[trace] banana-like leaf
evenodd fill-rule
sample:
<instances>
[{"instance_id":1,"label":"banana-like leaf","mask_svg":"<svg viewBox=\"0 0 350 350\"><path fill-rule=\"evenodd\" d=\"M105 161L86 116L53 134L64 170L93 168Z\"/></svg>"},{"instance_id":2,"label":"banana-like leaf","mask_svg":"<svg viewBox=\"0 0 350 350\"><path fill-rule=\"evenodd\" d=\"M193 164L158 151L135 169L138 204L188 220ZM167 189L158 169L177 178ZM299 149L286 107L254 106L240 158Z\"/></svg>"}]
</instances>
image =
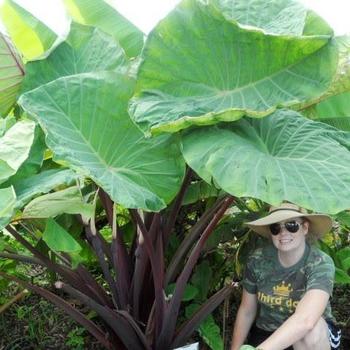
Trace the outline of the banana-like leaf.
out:
<instances>
[{"instance_id":1,"label":"banana-like leaf","mask_svg":"<svg viewBox=\"0 0 350 350\"><path fill-rule=\"evenodd\" d=\"M292 35L296 36L305 35L332 35L334 30L320 17L317 14L303 6L300 2L292 0L282 0L267 2L264 0L237 1L227 0L213 0L213 3L221 10L225 17L230 20L234 20L245 26L252 26L263 29L267 33L282 35Z\"/></svg>"},{"instance_id":2,"label":"banana-like leaf","mask_svg":"<svg viewBox=\"0 0 350 350\"><path fill-rule=\"evenodd\" d=\"M52 47L58 37L53 31L42 22L22 7L12 0L5 0L1 8L1 16L6 28L18 50L22 53L26 60L32 60L41 56Z\"/></svg>"},{"instance_id":3,"label":"banana-like leaf","mask_svg":"<svg viewBox=\"0 0 350 350\"><path fill-rule=\"evenodd\" d=\"M15 209L16 197L13 187L7 187L9 188L0 189L0 230L2 230L10 221Z\"/></svg>"},{"instance_id":4,"label":"banana-like leaf","mask_svg":"<svg viewBox=\"0 0 350 350\"><path fill-rule=\"evenodd\" d=\"M20 89L22 81L24 77L24 69L23 64L19 55L8 37L0 33L0 52L1 56L0 65L0 116L5 116L9 112L16 100L18 92Z\"/></svg>"},{"instance_id":5,"label":"banana-like leaf","mask_svg":"<svg viewBox=\"0 0 350 350\"><path fill-rule=\"evenodd\" d=\"M296 112L288 110L279 110L264 119L255 119L245 118L237 122L213 127L190 131L183 136L183 154L188 164L204 179L209 182L214 180L222 189L235 196L247 196L257 198L274 205L278 205L284 200L296 203L303 207L317 211L335 213L350 207L350 138L350 134L342 132L323 123L315 122L303 117Z\"/></svg>"},{"instance_id":6,"label":"banana-like leaf","mask_svg":"<svg viewBox=\"0 0 350 350\"><path fill-rule=\"evenodd\" d=\"M157 133L164 131L174 132L192 125L205 125L214 124L220 121L234 121L244 116L262 117L271 113L276 107L298 105L322 95L329 87L337 68L338 49L328 35L297 36L269 34L253 27L249 28L229 19L215 6L210 3L197 0L185 0L166 17L150 34L143 50L143 60L139 69L139 77L135 95L130 104L130 113L135 122L146 132Z\"/></svg>"},{"instance_id":7,"label":"banana-like leaf","mask_svg":"<svg viewBox=\"0 0 350 350\"><path fill-rule=\"evenodd\" d=\"M0 139L0 183L4 182L10 177L14 175L23 163L28 157L34 139L35 125L34 121L20 121L10 128Z\"/></svg>"},{"instance_id":8,"label":"banana-like leaf","mask_svg":"<svg viewBox=\"0 0 350 350\"><path fill-rule=\"evenodd\" d=\"M20 179L14 182L13 184L17 197L16 207L21 208L25 204L26 204L34 197L42 193L46 193L59 186L64 185L72 185L76 180L77 176L72 170L68 169L51 169L49 170L43 171L38 174L36 174L25 179Z\"/></svg>"},{"instance_id":9,"label":"banana-like leaf","mask_svg":"<svg viewBox=\"0 0 350 350\"><path fill-rule=\"evenodd\" d=\"M56 157L65 161L73 168L91 178L107 192L113 200L128 208L140 208L153 211L158 211L171 201L179 189L184 173L184 165L178 147L176 138L166 136L153 139L145 139L140 131L131 121L127 113L127 103L133 91L134 81L127 77L113 72L106 73L82 74L58 79L22 95L20 103L25 110L39 120L41 125L47 134L47 144L54 152Z\"/></svg>"},{"instance_id":10,"label":"banana-like leaf","mask_svg":"<svg viewBox=\"0 0 350 350\"><path fill-rule=\"evenodd\" d=\"M26 66L26 77L24 81L23 91L27 91L58 78L75 74L117 69L121 70L126 69L127 61L124 51L114 39L100 30L92 27L80 25L76 23L72 23L70 33L66 41L62 43L51 53L47 59L28 63Z\"/></svg>"},{"instance_id":11,"label":"banana-like leaf","mask_svg":"<svg viewBox=\"0 0 350 350\"><path fill-rule=\"evenodd\" d=\"M25 218L52 218L64 213L73 214L81 214L89 219L94 213L94 208L92 204L88 204L83 201L82 196L77 187L75 186L63 190L43 195L32 200L24 209L22 217Z\"/></svg>"},{"instance_id":12,"label":"banana-like leaf","mask_svg":"<svg viewBox=\"0 0 350 350\"><path fill-rule=\"evenodd\" d=\"M128 57L135 57L139 55L143 46L143 33L134 25L130 22L105 1L103 0L64 0L67 9L74 21L79 23L93 26L101 29L112 36L118 41L125 51Z\"/></svg>"}]
</instances>

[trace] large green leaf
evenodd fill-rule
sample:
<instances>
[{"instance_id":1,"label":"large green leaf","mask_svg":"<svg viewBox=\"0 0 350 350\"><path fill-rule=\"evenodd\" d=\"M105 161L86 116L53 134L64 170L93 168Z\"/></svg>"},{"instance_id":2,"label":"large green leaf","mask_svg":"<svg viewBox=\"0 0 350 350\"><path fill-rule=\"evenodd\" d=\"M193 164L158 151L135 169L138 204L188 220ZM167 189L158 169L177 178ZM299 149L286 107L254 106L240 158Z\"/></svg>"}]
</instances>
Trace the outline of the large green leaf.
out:
<instances>
[{"instance_id":1,"label":"large green leaf","mask_svg":"<svg viewBox=\"0 0 350 350\"><path fill-rule=\"evenodd\" d=\"M82 196L78 188L75 186L63 190L43 195L32 200L24 209L22 217L25 218L46 218L55 217L64 213L71 214L81 214L89 219L94 213L94 208L92 204L88 204L83 201Z\"/></svg>"},{"instance_id":2,"label":"large green leaf","mask_svg":"<svg viewBox=\"0 0 350 350\"><path fill-rule=\"evenodd\" d=\"M63 0L67 8L74 21L83 24L91 25L101 29L115 38L124 49L128 57L135 57L139 55L143 45L143 33L134 25L130 22L105 1L101 0Z\"/></svg>"},{"instance_id":3,"label":"large green leaf","mask_svg":"<svg viewBox=\"0 0 350 350\"><path fill-rule=\"evenodd\" d=\"M0 139L0 183L6 181L10 176L14 175L23 163L28 157L34 138L35 123L32 121L20 121L10 128Z\"/></svg>"},{"instance_id":4,"label":"large green leaf","mask_svg":"<svg viewBox=\"0 0 350 350\"><path fill-rule=\"evenodd\" d=\"M290 106L314 99L325 92L329 87L337 68L338 49L328 35L298 36L268 34L259 29L247 28L232 20L227 19L215 6L199 0L185 0L161 22L150 34L143 51L143 61L140 66L136 93L130 105L130 114L143 130L155 133L164 131L173 132L194 125L207 125L223 121L234 121L244 116L262 117L270 113L278 106Z\"/></svg>"},{"instance_id":5,"label":"large green leaf","mask_svg":"<svg viewBox=\"0 0 350 350\"><path fill-rule=\"evenodd\" d=\"M229 0L213 0L213 2L222 12L226 18L237 21L241 24L248 26L252 26L263 29L266 33L301 36L302 35L332 35L333 31L325 21L312 11L304 7L300 2L292 0L275 0L267 2L266 0L235 1Z\"/></svg>"},{"instance_id":6,"label":"large green leaf","mask_svg":"<svg viewBox=\"0 0 350 350\"><path fill-rule=\"evenodd\" d=\"M95 28L72 23L71 27L71 31L66 41L60 44L50 55L47 59L33 62L26 65L26 74L23 90L27 91L46 83L61 77L82 73L107 70L120 69L126 68L127 64L127 60L124 51L114 39L100 30Z\"/></svg>"},{"instance_id":7,"label":"large green leaf","mask_svg":"<svg viewBox=\"0 0 350 350\"><path fill-rule=\"evenodd\" d=\"M64 160L73 168L91 178L105 190L111 197L115 201L126 207L139 208L155 211L159 210L175 196L181 183L184 171L184 165L179 153L178 146L175 138L164 136L153 139L145 139L142 134L131 121L126 110L128 101L133 91L134 83L131 79L113 72L105 74L84 74L58 79L22 95L20 103L24 109L38 119L43 128L47 133L47 144L54 152L56 158Z\"/></svg>"},{"instance_id":8,"label":"large green leaf","mask_svg":"<svg viewBox=\"0 0 350 350\"><path fill-rule=\"evenodd\" d=\"M79 252L82 248L76 240L61 226L52 219L48 219L46 225L42 238L51 250L58 252L74 253Z\"/></svg>"},{"instance_id":9,"label":"large green leaf","mask_svg":"<svg viewBox=\"0 0 350 350\"><path fill-rule=\"evenodd\" d=\"M349 135L322 123L312 121L301 116L297 112L286 110L279 110L262 120L246 118L234 123L190 131L183 136L183 154L188 164L203 178L209 182L213 181L224 190L236 196L251 196L275 205L285 200L296 203L306 208L322 212L335 213L350 207L350 168Z\"/></svg>"},{"instance_id":10,"label":"large green leaf","mask_svg":"<svg viewBox=\"0 0 350 350\"><path fill-rule=\"evenodd\" d=\"M1 8L1 17L15 45L21 52L27 60L31 60L37 58L42 55L48 50L50 49L55 42L58 36L48 27L42 22L22 7L12 0L5 0Z\"/></svg>"},{"instance_id":11,"label":"large green leaf","mask_svg":"<svg viewBox=\"0 0 350 350\"><path fill-rule=\"evenodd\" d=\"M333 45L335 46L338 53L338 61L337 68L329 88L321 95L309 101L307 101L293 107L295 109L301 110L303 114L314 119L324 119L327 117L325 113L330 113L328 117L333 119L330 124L337 124L341 125L343 129L348 130L349 128L348 121L346 121L344 117L348 115L349 108L346 99L347 94L350 90L350 35L338 37L333 39ZM332 97L339 95L344 95L344 97ZM339 120L334 119L339 117Z\"/></svg>"},{"instance_id":12,"label":"large green leaf","mask_svg":"<svg viewBox=\"0 0 350 350\"><path fill-rule=\"evenodd\" d=\"M20 179L14 182L13 184L17 197L16 207L21 208L25 204L29 202L32 198L40 194L49 192L59 186L66 185L70 185L75 182L77 177L73 171L69 169L49 169L51 170L42 171L41 173L33 175L25 179Z\"/></svg>"},{"instance_id":13,"label":"large green leaf","mask_svg":"<svg viewBox=\"0 0 350 350\"><path fill-rule=\"evenodd\" d=\"M0 32L0 52L1 56L0 65L0 116L5 116L9 111L12 107L16 100L18 91L20 90L21 85L24 75L24 69L23 64L20 57L10 41L11 40Z\"/></svg>"},{"instance_id":14,"label":"large green leaf","mask_svg":"<svg viewBox=\"0 0 350 350\"><path fill-rule=\"evenodd\" d=\"M10 221L14 211L15 207L16 200L16 196L14 191L12 187L8 187L10 188L0 189L0 230L2 230Z\"/></svg>"}]
</instances>

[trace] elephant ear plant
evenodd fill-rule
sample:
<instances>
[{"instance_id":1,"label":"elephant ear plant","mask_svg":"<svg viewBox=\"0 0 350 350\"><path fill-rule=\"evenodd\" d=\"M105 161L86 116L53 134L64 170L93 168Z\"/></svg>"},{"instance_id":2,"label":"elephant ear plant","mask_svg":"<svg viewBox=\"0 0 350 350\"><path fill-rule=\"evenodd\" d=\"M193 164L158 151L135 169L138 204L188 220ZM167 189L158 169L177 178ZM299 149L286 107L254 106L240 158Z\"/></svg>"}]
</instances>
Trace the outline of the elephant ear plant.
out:
<instances>
[{"instance_id":1,"label":"elephant ear plant","mask_svg":"<svg viewBox=\"0 0 350 350\"><path fill-rule=\"evenodd\" d=\"M22 66L15 52L11 51L16 71L24 80L14 93L3 88L0 97L9 103L2 111L0 129L0 225L4 232L13 236L27 251L26 255L3 251L0 256L47 267L55 276L55 290L45 288L1 271L1 277L12 280L41 295L60 307L85 328L107 349L140 349L168 350L184 345L203 321L232 291L234 284L213 285L212 294L187 320L181 302L193 270L214 228L227 215L248 215L246 202L277 204L286 199L309 209L334 214L350 207L350 134L324 123L306 119L319 104L335 95L349 93L348 48L319 16L292 0L279 0L267 9L263 0L254 0L254 7L244 1L218 0L184 0L152 30L141 49L144 35L103 0L64 1L73 19L67 38L56 37L42 22L33 27L33 16L9 0L2 14L13 13L19 25L29 28L46 51ZM95 322L65 301L66 294L78 299L98 315L100 322ZM201 217L189 226L182 221L189 204L198 206ZM207 183L208 195L193 195L192 189L203 183ZM174 249L171 242L174 236L183 241ZM92 273L91 266L98 266L99 276ZM170 283L173 294L164 294ZM48 37L56 44L47 48ZM11 17L7 17L7 25L13 28ZM25 56L24 48L18 44L17 48Z\"/></svg>"}]
</instances>

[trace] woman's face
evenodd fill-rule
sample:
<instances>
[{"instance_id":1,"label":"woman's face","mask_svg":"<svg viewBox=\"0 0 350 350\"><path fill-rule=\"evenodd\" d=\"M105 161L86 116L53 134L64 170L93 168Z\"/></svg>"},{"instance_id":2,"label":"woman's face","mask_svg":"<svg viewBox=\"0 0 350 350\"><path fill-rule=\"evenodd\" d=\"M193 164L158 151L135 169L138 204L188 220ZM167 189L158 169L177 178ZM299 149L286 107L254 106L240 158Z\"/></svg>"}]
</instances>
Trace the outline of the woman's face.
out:
<instances>
[{"instance_id":1,"label":"woman's face","mask_svg":"<svg viewBox=\"0 0 350 350\"><path fill-rule=\"evenodd\" d=\"M305 243L305 237L308 232L309 225L308 221L304 221L300 218L287 220L280 222L280 229L278 234L274 235L271 234L272 241L275 246L279 251L283 252L287 252L294 251L300 249L304 249ZM289 225L285 223L290 223L292 222L297 222L299 226L291 224L292 227L298 228L296 232L291 232L287 229Z\"/></svg>"}]
</instances>

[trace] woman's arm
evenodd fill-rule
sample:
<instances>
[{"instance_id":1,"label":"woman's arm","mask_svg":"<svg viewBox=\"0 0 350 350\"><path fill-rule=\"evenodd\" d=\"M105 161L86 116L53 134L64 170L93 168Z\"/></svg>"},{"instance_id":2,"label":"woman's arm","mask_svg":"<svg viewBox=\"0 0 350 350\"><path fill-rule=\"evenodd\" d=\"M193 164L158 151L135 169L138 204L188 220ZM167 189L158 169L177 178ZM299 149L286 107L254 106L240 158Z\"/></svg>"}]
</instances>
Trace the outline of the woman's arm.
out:
<instances>
[{"instance_id":1,"label":"woman's arm","mask_svg":"<svg viewBox=\"0 0 350 350\"><path fill-rule=\"evenodd\" d=\"M253 322L255 318L257 310L257 298L256 294L252 294L243 289L243 293L241 303L238 310L235 322L232 339L231 350L238 350L245 340L247 336Z\"/></svg>"},{"instance_id":2,"label":"woman's arm","mask_svg":"<svg viewBox=\"0 0 350 350\"><path fill-rule=\"evenodd\" d=\"M312 330L321 317L327 305L329 294L323 290L317 289L312 289L307 292L300 301L296 309L295 313L288 318L273 334L257 347L258 348L264 350L278 350L286 348L289 346L302 339L306 334Z\"/></svg>"}]
</instances>

